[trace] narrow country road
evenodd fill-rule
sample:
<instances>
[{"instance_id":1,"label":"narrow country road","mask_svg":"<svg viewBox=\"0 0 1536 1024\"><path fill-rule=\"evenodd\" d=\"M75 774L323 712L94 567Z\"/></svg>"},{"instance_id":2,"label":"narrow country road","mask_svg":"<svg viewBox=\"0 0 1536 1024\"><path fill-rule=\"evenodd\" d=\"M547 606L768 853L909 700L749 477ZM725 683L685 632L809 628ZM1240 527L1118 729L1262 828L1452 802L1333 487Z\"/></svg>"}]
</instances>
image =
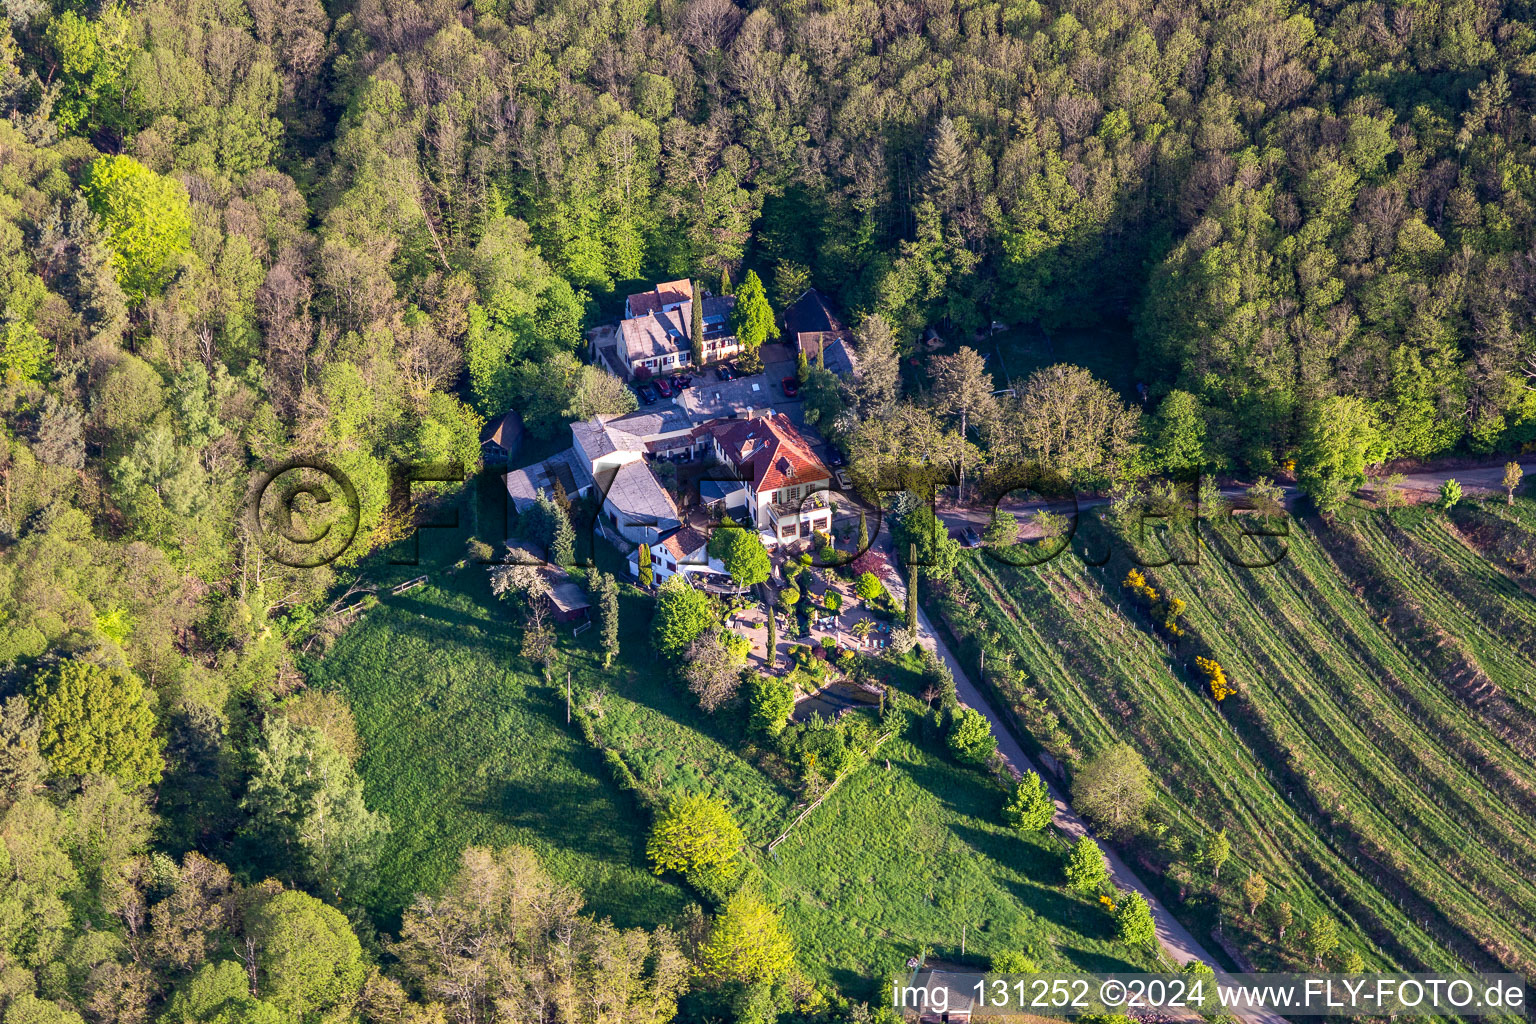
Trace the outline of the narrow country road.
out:
<instances>
[{"instance_id":1,"label":"narrow country road","mask_svg":"<svg viewBox=\"0 0 1536 1024\"><path fill-rule=\"evenodd\" d=\"M1420 500L1437 493L1445 481L1455 479L1461 483L1467 495L1502 492L1504 465L1497 465L1413 472L1404 474L1402 487ZM967 527L983 531L991 519L991 505L938 505L936 514L957 539ZM1017 516L1023 516L1047 508L1060 515L1071 515L1074 505L1069 501L1032 501L1008 501L999 507ZM1075 509L1081 511L1107 504L1109 499L1100 495L1075 498ZM1292 504L1302 493L1294 483L1280 487L1287 505ZM1240 498L1246 494L1246 486L1231 485L1220 488L1222 495L1229 498ZM1518 460L1527 479L1536 473L1536 460ZM1361 491L1370 492L1381 485L1382 477L1369 477Z\"/></svg>"}]
</instances>

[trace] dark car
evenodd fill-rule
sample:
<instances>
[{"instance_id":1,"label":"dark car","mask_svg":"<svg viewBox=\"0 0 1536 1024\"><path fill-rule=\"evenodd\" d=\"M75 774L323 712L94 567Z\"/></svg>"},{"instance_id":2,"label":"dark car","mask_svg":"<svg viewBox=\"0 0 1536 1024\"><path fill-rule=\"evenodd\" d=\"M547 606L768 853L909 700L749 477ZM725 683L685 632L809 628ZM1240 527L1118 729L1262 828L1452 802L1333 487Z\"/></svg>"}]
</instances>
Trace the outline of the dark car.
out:
<instances>
[{"instance_id":1,"label":"dark car","mask_svg":"<svg viewBox=\"0 0 1536 1024\"><path fill-rule=\"evenodd\" d=\"M668 380L664 377L660 377L655 380L655 386L661 396L665 398L670 398L673 394L673 389Z\"/></svg>"},{"instance_id":2,"label":"dark car","mask_svg":"<svg viewBox=\"0 0 1536 1024\"><path fill-rule=\"evenodd\" d=\"M654 404L657 400L657 391L649 384L640 384L636 390L641 401L645 404Z\"/></svg>"},{"instance_id":3,"label":"dark car","mask_svg":"<svg viewBox=\"0 0 1536 1024\"><path fill-rule=\"evenodd\" d=\"M829 447L827 465L834 467L839 467L845 465L845 460L841 451L835 447Z\"/></svg>"},{"instance_id":4,"label":"dark car","mask_svg":"<svg viewBox=\"0 0 1536 1024\"><path fill-rule=\"evenodd\" d=\"M798 379L794 376L788 376L782 379L781 383L784 393L787 397L795 397L798 392Z\"/></svg>"},{"instance_id":5,"label":"dark car","mask_svg":"<svg viewBox=\"0 0 1536 1024\"><path fill-rule=\"evenodd\" d=\"M673 388L678 391L690 388L692 383L692 376L681 374L674 374L671 378L671 383Z\"/></svg>"},{"instance_id":6,"label":"dark car","mask_svg":"<svg viewBox=\"0 0 1536 1024\"><path fill-rule=\"evenodd\" d=\"M738 375L731 364L721 364L717 370L720 380L725 381L733 380Z\"/></svg>"}]
</instances>

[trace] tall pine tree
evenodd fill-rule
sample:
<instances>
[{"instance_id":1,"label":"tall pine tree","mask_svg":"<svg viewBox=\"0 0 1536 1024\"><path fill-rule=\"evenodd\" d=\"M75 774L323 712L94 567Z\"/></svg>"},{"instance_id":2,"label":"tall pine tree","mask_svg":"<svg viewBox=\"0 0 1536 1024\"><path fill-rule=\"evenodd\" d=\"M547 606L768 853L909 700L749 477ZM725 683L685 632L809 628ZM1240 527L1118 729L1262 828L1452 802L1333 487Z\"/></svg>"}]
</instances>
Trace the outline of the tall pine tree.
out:
<instances>
[{"instance_id":1,"label":"tall pine tree","mask_svg":"<svg viewBox=\"0 0 1536 1024\"><path fill-rule=\"evenodd\" d=\"M641 544L638 549L638 570L639 582L641 586L649 588L653 582L653 571L651 567L651 557L649 546L645 544Z\"/></svg>"}]
</instances>

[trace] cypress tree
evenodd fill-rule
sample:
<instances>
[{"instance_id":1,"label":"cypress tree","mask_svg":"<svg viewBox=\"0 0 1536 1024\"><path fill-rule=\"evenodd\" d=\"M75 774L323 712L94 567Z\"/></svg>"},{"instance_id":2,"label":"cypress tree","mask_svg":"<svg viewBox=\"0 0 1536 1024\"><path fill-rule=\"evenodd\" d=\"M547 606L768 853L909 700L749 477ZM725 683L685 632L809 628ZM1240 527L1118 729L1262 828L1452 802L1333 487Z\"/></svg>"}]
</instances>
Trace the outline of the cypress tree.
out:
<instances>
[{"instance_id":1,"label":"cypress tree","mask_svg":"<svg viewBox=\"0 0 1536 1024\"><path fill-rule=\"evenodd\" d=\"M917 589L917 567L909 564L909 572L907 602L907 627L915 633L918 627L917 612L918 608ZM915 562L915 545L911 554L911 559Z\"/></svg>"},{"instance_id":2,"label":"cypress tree","mask_svg":"<svg viewBox=\"0 0 1536 1024\"><path fill-rule=\"evenodd\" d=\"M866 513L860 509L859 518L856 553L861 554L868 550L870 540L867 528Z\"/></svg>"},{"instance_id":3,"label":"cypress tree","mask_svg":"<svg viewBox=\"0 0 1536 1024\"><path fill-rule=\"evenodd\" d=\"M651 568L651 558L649 546L645 544L641 544L638 550L638 572L640 585L649 588L653 582L653 572Z\"/></svg>"},{"instance_id":4,"label":"cypress tree","mask_svg":"<svg viewBox=\"0 0 1536 1024\"><path fill-rule=\"evenodd\" d=\"M619 650L619 616L617 583L613 576L598 571L595 576L602 646L604 650L604 668L610 667L613 659Z\"/></svg>"},{"instance_id":5,"label":"cypress tree","mask_svg":"<svg viewBox=\"0 0 1536 1024\"><path fill-rule=\"evenodd\" d=\"M704 331L702 305L703 305L702 290L697 280L693 284L691 323L691 359L694 367L702 367L704 363Z\"/></svg>"},{"instance_id":6,"label":"cypress tree","mask_svg":"<svg viewBox=\"0 0 1536 1024\"><path fill-rule=\"evenodd\" d=\"M721 272L720 295L730 295L732 287L728 267L723 267Z\"/></svg>"},{"instance_id":7,"label":"cypress tree","mask_svg":"<svg viewBox=\"0 0 1536 1024\"><path fill-rule=\"evenodd\" d=\"M776 669L777 632L776 616L769 608L767 620L767 633L766 656L768 668L771 672Z\"/></svg>"}]
</instances>

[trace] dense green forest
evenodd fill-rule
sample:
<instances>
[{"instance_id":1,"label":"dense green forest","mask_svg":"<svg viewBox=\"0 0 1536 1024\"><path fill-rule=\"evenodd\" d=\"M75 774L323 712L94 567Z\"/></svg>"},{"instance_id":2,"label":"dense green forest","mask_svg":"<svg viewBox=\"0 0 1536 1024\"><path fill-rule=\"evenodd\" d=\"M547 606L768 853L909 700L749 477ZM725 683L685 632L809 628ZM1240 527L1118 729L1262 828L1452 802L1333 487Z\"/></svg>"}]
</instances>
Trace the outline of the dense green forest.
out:
<instances>
[{"instance_id":1,"label":"dense green forest","mask_svg":"<svg viewBox=\"0 0 1536 1024\"><path fill-rule=\"evenodd\" d=\"M1250 475L1295 469L1326 509L1370 462L1511 451L1536 439L1536 261L1536 32L1529 2L920 0L802 2L487 0L5 0L0 35L0 714L0 1000L5 1024L336 1021L659 1020L670 1019L694 957L712 963L707 927L615 930L524 850L469 850L448 884L391 921L361 911L388 822L364 800L352 714L334 695L306 689L300 647L324 649L358 560L404 528L385 508L391 459L477 463L483 419L517 406L537 440L556 438L570 419L633 407L634 398L586 362L582 332L659 278L764 279L779 311L809 282L835 297L859 327L866 375L845 387L807 382L824 431L858 455L1059 456L1082 483L1201 465ZM962 349L934 375L948 436L926 405L900 404L897 368L927 329L964 344L995 320L1032 329L1130 332L1149 415L1067 370L1035 379L1001 407L974 396L981 373ZM365 536L337 565L299 571L268 560L239 513L252 473L298 453L331 459L358 484ZM1042 412L1062 393L1087 411L1087 451L1055 446ZM769 908L725 905L714 929L768 927ZM434 959L433 928L484 951L484 961ZM572 986L600 974L614 990Z\"/></svg>"}]
</instances>

